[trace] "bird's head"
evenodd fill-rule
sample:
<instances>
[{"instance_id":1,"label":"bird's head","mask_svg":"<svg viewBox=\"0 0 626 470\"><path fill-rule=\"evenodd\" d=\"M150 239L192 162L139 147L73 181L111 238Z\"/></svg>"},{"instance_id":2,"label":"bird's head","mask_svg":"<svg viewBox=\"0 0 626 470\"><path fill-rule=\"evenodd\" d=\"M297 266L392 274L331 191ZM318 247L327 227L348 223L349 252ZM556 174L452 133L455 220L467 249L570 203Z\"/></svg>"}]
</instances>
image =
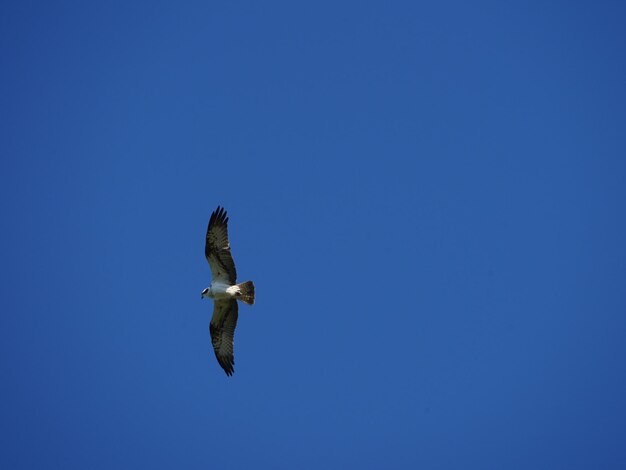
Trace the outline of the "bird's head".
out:
<instances>
[{"instance_id":1,"label":"bird's head","mask_svg":"<svg viewBox=\"0 0 626 470\"><path fill-rule=\"evenodd\" d=\"M201 293L201 298L208 298L210 289L211 288L207 287Z\"/></svg>"}]
</instances>

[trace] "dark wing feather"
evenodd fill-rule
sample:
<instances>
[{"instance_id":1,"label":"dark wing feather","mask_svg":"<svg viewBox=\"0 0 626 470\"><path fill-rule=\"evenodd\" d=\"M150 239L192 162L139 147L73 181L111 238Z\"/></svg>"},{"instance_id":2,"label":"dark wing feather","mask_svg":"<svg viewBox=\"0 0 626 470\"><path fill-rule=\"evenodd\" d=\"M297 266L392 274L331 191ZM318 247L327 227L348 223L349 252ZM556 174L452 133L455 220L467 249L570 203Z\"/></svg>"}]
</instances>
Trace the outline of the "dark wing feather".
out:
<instances>
[{"instance_id":1,"label":"dark wing feather","mask_svg":"<svg viewBox=\"0 0 626 470\"><path fill-rule=\"evenodd\" d=\"M236 284L236 268L230 250L227 226L228 219L226 211L222 207L218 207L211 215L206 234L205 255L210 266L212 274L213 281L220 281L232 285Z\"/></svg>"},{"instance_id":2,"label":"dark wing feather","mask_svg":"<svg viewBox=\"0 0 626 470\"><path fill-rule=\"evenodd\" d=\"M209 326L212 343L217 360L228 376L231 376L234 372L234 335L238 317L238 305L236 300L216 300L214 303L214 310L212 319Z\"/></svg>"}]
</instances>

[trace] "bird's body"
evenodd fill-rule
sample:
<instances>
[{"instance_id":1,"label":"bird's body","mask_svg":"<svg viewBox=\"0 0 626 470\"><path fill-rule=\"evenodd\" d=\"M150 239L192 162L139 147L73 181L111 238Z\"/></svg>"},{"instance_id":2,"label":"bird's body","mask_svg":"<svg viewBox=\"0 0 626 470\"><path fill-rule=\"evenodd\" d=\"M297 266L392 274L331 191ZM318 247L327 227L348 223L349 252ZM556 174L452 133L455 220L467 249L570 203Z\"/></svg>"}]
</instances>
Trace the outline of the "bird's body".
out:
<instances>
[{"instance_id":1,"label":"bird's body","mask_svg":"<svg viewBox=\"0 0 626 470\"><path fill-rule=\"evenodd\" d=\"M238 286L220 282L213 282L210 286L205 296L212 299L217 300L229 299L235 297L240 292L240 288Z\"/></svg>"},{"instance_id":2,"label":"bird's body","mask_svg":"<svg viewBox=\"0 0 626 470\"><path fill-rule=\"evenodd\" d=\"M214 311L209 327L213 348L219 364L230 377L234 371L234 334L238 317L238 299L250 305L254 303L255 293L253 281L236 284L236 271L230 250L227 228L228 218L224 209L219 206L211 215L206 235L205 255L210 266L212 275L211 285L202 291L201 298L209 298L214 300Z\"/></svg>"}]
</instances>

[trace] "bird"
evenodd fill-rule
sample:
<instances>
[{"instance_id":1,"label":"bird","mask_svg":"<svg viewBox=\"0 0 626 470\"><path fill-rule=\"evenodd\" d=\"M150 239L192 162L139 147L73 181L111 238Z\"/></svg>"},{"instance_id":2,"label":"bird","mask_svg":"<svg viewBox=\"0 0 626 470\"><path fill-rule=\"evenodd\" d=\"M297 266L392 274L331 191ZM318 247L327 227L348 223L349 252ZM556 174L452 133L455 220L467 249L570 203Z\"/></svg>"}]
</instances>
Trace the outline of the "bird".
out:
<instances>
[{"instance_id":1,"label":"bird","mask_svg":"<svg viewBox=\"0 0 626 470\"><path fill-rule=\"evenodd\" d=\"M231 252L228 237L228 218L226 210L219 206L211 213L206 234L205 255L210 267L212 277L210 286L205 288L201 293L201 299L208 298L214 301L213 315L209 325L209 331L215 355L219 364L229 377L234 373L234 335L238 317L238 300L253 306L255 299L255 287L252 281L248 281L238 284L236 282L237 273Z\"/></svg>"}]
</instances>

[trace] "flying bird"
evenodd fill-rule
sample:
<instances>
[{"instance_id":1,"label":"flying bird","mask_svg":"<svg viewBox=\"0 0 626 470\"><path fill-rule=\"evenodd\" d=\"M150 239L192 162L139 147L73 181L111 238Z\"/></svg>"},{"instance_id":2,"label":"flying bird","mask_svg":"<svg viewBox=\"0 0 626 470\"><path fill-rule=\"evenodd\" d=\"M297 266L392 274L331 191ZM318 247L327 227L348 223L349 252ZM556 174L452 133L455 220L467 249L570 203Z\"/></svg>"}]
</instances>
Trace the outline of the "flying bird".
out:
<instances>
[{"instance_id":1,"label":"flying bird","mask_svg":"<svg viewBox=\"0 0 626 470\"><path fill-rule=\"evenodd\" d=\"M225 209L219 206L211 215L206 234L205 255L210 267L212 276L211 285L202 291L201 298L209 298L214 300L214 308L209 330L215 354L218 362L228 376L232 375L234 371L234 335L238 317L238 299L250 305L254 304L255 296L255 289L252 280L236 284L236 268L231 254L228 236L227 224L229 220Z\"/></svg>"}]
</instances>

